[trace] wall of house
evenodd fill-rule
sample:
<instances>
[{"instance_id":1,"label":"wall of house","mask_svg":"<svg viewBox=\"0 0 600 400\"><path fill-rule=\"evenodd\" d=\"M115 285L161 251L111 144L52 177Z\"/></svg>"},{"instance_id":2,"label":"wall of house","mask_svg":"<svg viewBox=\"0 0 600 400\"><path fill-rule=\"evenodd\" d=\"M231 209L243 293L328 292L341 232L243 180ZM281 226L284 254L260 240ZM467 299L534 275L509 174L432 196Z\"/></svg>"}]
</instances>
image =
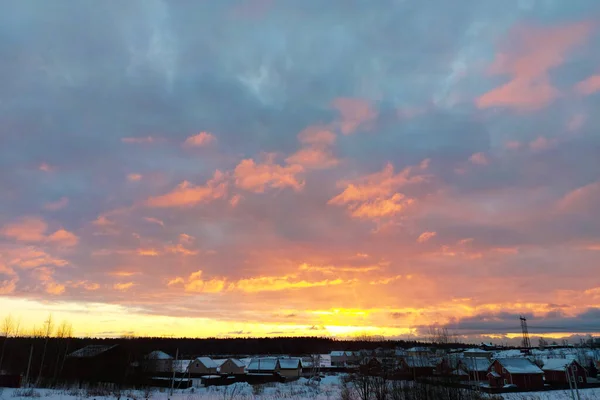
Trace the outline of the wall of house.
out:
<instances>
[{"instance_id":1,"label":"wall of house","mask_svg":"<svg viewBox=\"0 0 600 400\"><path fill-rule=\"evenodd\" d=\"M280 375L286 378L293 378L300 377L301 375L301 369L280 369L279 372Z\"/></svg>"},{"instance_id":2,"label":"wall of house","mask_svg":"<svg viewBox=\"0 0 600 400\"><path fill-rule=\"evenodd\" d=\"M207 368L203 363L196 361L194 361L190 364L189 369L189 373L192 374L216 374L217 372L216 368Z\"/></svg>"},{"instance_id":3,"label":"wall of house","mask_svg":"<svg viewBox=\"0 0 600 400\"><path fill-rule=\"evenodd\" d=\"M231 360L227 360L221 365L220 372L221 374L234 375L240 375L245 373L244 368L245 367L239 367L234 364Z\"/></svg>"},{"instance_id":4,"label":"wall of house","mask_svg":"<svg viewBox=\"0 0 600 400\"><path fill-rule=\"evenodd\" d=\"M563 371L545 371L546 383L553 384L568 384L566 373ZM587 377L585 371L583 367L578 366L575 374L578 384L587 383Z\"/></svg>"},{"instance_id":5,"label":"wall of house","mask_svg":"<svg viewBox=\"0 0 600 400\"><path fill-rule=\"evenodd\" d=\"M544 385L543 374L512 374L512 383L516 385L520 389L543 389Z\"/></svg>"}]
</instances>

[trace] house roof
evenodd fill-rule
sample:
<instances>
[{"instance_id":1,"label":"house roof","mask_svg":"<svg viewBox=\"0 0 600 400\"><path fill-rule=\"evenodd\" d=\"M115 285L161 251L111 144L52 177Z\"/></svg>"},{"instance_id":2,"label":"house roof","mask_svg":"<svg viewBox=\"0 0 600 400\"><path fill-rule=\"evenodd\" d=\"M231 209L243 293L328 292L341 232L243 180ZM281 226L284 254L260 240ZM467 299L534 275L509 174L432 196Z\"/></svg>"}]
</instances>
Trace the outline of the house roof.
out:
<instances>
[{"instance_id":1,"label":"house roof","mask_svg":"<svg viewBox=\"0 0 600 400\"><path fill-rule=\"evenodd\" d=\"M202 363L206 368L217 368L218 366L218 364L209 357L198 357L193 361Z\"/></svg>"},{"instance_id":2,"label":"house roof","mask_svg":"<svg viewBox=\"0 0 600 400\"><path fill-rule=\"evenodd\" d=\"M435 367L435 360L433 360L427 357L407 357L403 360L405 360L408 366L412 368L415 367Z\"/></svg>"},{"instance_id":3,"label":"house roof","mask_svg":"<svg viewBox=\"0 0 600 400\"><path fill-rule=\"evenodd\" d=\"M473 371L482 372L487 370L491 363L487 358L479 357L474 358L465 358L461 360L461 364L464 366L467 371Z\"/></svg>"},{"instance_id":4,"label":"house roof","mask_svg":"<svg viewBox=\"0 0 600 400\"><path fill-rule=\"evenodd\" d=\"M543 371L539 367L529 360L525 358L504 358L500 359L496 359L500 364L504 368L511 374L543 374Z\"/></svg>"},{"instance_id":5,"label":"house roof","mask_svg":"<svg viewBox=\"0 0 600 400\"><path fill-rule=\"evenodd\" d=\"M240 360L239 359L231 358L230 357L231 362L237 367L242 368L246 366L246 364Z\"/></svg>"},{"instance_id":6,"label":"house roof","mask_svg":"<svg viewBox=\"0 0 600 400\"><path fill-rule=\"evenodd\" d=\"M484 350L477 348L471 348L466 350L462 353L486 353L491 354L492 352L485 350Z\"/></svg>"},{"instance_id":7,"label":"house roof","mask_svg":"<svg viewBox=\"0 0 600 400\"><path fill-rule=\"evenodd\" d=\"M429 352L430 350L430 348L421 346L417 346L419 347L414 347L407 350L409 352Z\"/></svg>"},{"instance_id":8,"label":"house roof","mask_svg":"<svg viewBox=\"0 0 600 400\"><path fill-rule=\"evenodd\" d=\"M258 358L252 359L247 368L248 370L259 371L268 371L272 372L277 368L278 362L278 358Z\"/></svg>"},{"instance_id":9,"label":"house roof","mask_svg":"<svg viewBox=\"0 0 600 400\"><path fill-rule=\"evenodd\" d=\"M73 352L68 355L68 357L77 358L88 358L95 357L101 354L118 346L119 345L89 345Z\"/></svg>"},{"instance_id":10,"label":"house roof","mask_svg":"<svg viewBox=\"0 0 600 400\"><path fill-rule=\"evenodd\" d=\"M152 352L147 355L147 359L154 360L169 360L173 359L173 357L166 353L158 350Z\"/></svg>"},{"instance_id":11,"label":"house roof","mask_svg":"<svg viewBox=\"0 0 600 400\"><path fill-rule=\"evenodd\" d=\"M557 371L564 372L571 364L576 361L572 359L543 359L543 364L542 371Z\"/></svg>"},{"instance_id":12,"label":"house roof","mask_svg":"<svg viewBox=\"0 0 600 400\"><path fill-rule=\"evenodd\" d=\"M297 369L302 367L301 359L297 358L290 358L288 359L281 359L279 360L280 368L283 369Z\"/></svg>"}]
</instances>

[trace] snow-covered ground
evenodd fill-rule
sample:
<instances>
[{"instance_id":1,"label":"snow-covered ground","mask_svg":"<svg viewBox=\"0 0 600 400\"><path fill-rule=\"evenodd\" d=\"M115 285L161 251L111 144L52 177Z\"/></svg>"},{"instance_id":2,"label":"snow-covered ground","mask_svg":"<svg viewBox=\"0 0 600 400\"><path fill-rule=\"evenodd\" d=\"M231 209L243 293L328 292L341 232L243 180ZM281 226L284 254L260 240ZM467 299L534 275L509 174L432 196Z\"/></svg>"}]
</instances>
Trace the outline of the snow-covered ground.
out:
<instances>
[{"instance_id":1,"label":"snow-covered ground","mask_svg":"<svg viewBox=\"0 0 600 400\"><path fill-rule=\"evenodd\" d=\"M280 399L299 400L303 399L320 400L336 400L341 398L340 376L328 376L317 386L308 385L305 379L290 383L282 384L278 383L262 385L255 388L245 382L229 386L176 390L173 396L169 395L169 389L155 389L150 392L138 391L122 391L121 400L241 400L273 400ZM84 390L33 389L33 397L29 389L0 389L0 400L116 400L115 394L100 396L95 393L88 393ZM549 391L545 392L515 393L502 395L505 400L572 400L570 391ZM600 399L600 388L580 390L580 400L593 400Z\"/></svg>"}]
</instances>

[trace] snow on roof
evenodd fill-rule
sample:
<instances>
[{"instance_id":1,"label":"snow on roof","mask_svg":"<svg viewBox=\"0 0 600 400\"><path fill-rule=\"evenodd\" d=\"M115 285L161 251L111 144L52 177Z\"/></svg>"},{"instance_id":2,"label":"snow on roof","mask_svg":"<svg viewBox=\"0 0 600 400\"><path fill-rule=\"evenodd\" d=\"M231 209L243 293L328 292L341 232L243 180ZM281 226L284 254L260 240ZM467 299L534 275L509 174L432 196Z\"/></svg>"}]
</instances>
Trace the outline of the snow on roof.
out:
<instances>
[{"instance_id":1,"label":"snow on roof","mask_svg":"<svg viewBox=\"0 0 600 400\"><path fill-rule=\"evenodd\" d=\"M412 368L413 367L435 367L435 361L426 357L406 357L405 360L408 366Z\"/></svg>"},{"instance_id":2,"label":"snow on roof","mask_svg":"<svg viewBox=\"0 0 600 400\"><path fill-rule=\"evenodd\" d=\"M232 358L230 358L231 362L237 367L241 368L246 367L246 364L242 361L238 359Z\"/></svg>"},{"instance_id":3,"label":"snow on roof","mask_svg":"<svg viewBox=\"0 0 600 400\"><path fill-rule=\"evenodd\" d=\"M569 366L576 360L570 359L542 359L543 365L542 370L547 371L560 371L562 372L566 370L568 366Z\"/></svg>"},{"instance_id":4,"label":"snow on roof","mask_svg":"<svg viewBox=\"0 0 600 400\"><path fill-rule=\"evenodd\" d=\"M414 347L407 350L409 352L429 352L430 350L430 348L421 346L419 347Z\"/></svg>"},{"instance_id":5,"label":"snow on roof","mask_svg":"<svg viewBox=\"0 0 600 400\"><path fill-rule=\"evenodd\" d=\"M118 346L116 345L89 345L73 352L68 355L68 357L79 358L85 358L94 357L101 354Z\"/></svg>"},{"instance_id":6,"label":"snow on roof","mask_svg":"<svg viewBox=\"0 0 600 400\"><path fill-rule=\"evenodd\" d=\"M281 370L282 369L297 369L302 367L301 359L297 358L290 358L288 359L280 359L279 361Z\"/></svg>"},{"instance_id":7,"label":"snow on roof","mask_svg":"<svg viewBox=\"0 0 600 400\"><path fill-rule=\"evenodd\" d=\"M511 374L543 374L543 371L536 365L529 360L525 358L504 358L500 359L497 359L501 366L507 370Z\"/></svg>"},{"instance_id":8,"label":"snow on roof","mask_svg":"<svg viewBox=\"0 0 600 400\"><path fill-rule=\"evenodd\" d=\"M229 359L213 359L213 362L219 367L220 367Z\"/></svg>"},{"instance_id":9,"label":"snow on roof","mask_svg":"<svg viewBox=\"0 0 600 400\"><path fill-rule=\"evenodd\" d=\"M493 370L487 374L495 378L499 378L500 376L496 371Z\"/></svg>"},{"instance_id":10,"label":"snow on roof","mask_svg":"<svg viewBox=\"0 0 600 400\"><path fill-rule=\"evenodd\" d=\"M491 363L487 358L481 357L472 358L474 357L468 357L461 360L462 365L464 366L466 370L471 371L475 371L479 372L486 371Z\"/></svg>"},{"instance_id":11,"label":"snow on roof","mask_svg":"<svg viewBox=\"0 0 600 400\"><path fill-rule=\"evenodd\" d=\"M217 368L218 366L218 364L209 357L198 357L193 361L202 363L206 368Z\"/></svg>"},{"instance_id":12,"label":"snow on roof","mask_svg":"<svg viewBox=\"0 0 600 400\"><path fill-rule=\"evenodd\" d=\"M257 358L252 360L247 367L248 370L257 371L275 371L278 364L278 358Z\"/></svg>"},{"instance_id":13,"label":"snow on roof","mask_svg":"<svg viewBox=\"0 0 600 400\"><path fill-rule=\"evenodd\" d=\"M147 359L154 360L169 360L173 359L173 357L166 353L158 350L152 352L147 355Z\"/></svg>"},{"instance_id":14,"label":"snow on roof","mask_svg":"<svg viewBox=\"0 0 600 400\"><path fill-rule=\"evenodd\" d=\"M469 349L464 351L463 353L491 353L490 351L484 350L477 348L471 348Z\"/></svg>"}]
</instances>

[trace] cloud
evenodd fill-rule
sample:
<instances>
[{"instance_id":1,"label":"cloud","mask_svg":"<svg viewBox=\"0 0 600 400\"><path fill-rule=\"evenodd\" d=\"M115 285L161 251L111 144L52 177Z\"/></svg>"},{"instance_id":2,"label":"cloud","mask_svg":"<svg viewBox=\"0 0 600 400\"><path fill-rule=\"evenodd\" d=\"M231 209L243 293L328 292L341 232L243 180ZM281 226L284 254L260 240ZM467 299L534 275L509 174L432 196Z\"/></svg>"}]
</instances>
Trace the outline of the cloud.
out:
<instances>
[{"instance_id":1,"label":"cloud","mask_svg":"<svg viewBox=\"0 0 600 400\"><path fill-rule=\"evenodd\" d=\"M184 145L186 147L202 147L207 146L215 142L216 142L216 138L213 134L206 132L201 132L197 134L189 137L185 140Z\"/></svg>"},{"instance_id":2,"label":"cloud","mask_svg":"<svg viewBox=\"0 0 600 400\"><path fill-rule=\"evenodd\" d=\"M131 144L151 144L156 143L162 141L162 139L150 136L145 136L147 137L125 137L120 140L124 143Z\"/></svg>"},{"instance_id":3,"label":"cloud","mask_svg":"<svg viewBox=\"0 0 600 400\"><path fill-rule=\"evenodd\" d=\"M424 243L428 241L437 235L437 233L435 232L422 232L424 233L420 234L417 240L418 243Z\"/></svg>"},{"instance_id":4,"label":"cloud","mask_svg":"<svg viewBox=\"0 0 600 400\"><path fill-rule=\"evenodd\" d=\"M325 149L315 148L303 148L286 158L286 162L291 165L299 165L308 169L324 169L336 166L340 161L332 155L331 152Z\"/></svg>"},{"instance_id":5,"label":"cloud","mask_svg":"<svg viewBox=\"0 0 600 400\"><path fill-rule=\"evenodd\" d=\"M372 218L389 216L399 213L414 202L414 200L397 191L408 185L422 183L428 180L429 176L421 172L427 168L427 161L416 167L408 167L396 174L393 166L390 162L379 172L364 176L352 181L342 181L338 183L338 187L345 187L342 192L329 200L328 204L340 206L347 206L353 216L359 218Z\"/></svg>"},{"instance_id":6,"label":"cloud","mask_svg":"<svg viewBox=\"0 0 600 400\"><path fill-rule=\"evenodd\" d=\"M74 234L64 229L60 229L48 236L46 240L51 243L58 244L56 245L67 247L72 247L77 245L80 239Z\"/></svg>"},{"instance_id":7,"label":"cloud","mask_svg":"<svg viewBox=\"0 0 600 400\"><path fill-rule=\"evenodd\" d=\"M195 186L186 180L180 184L172 191L163 195L151 197L147 199L146 204L148 207L155 208L181 207L188 207L197 205L197 204L210 202L223 197L226 195L227 185L224 174L217 170L211 179L205 185L199 186Z\"/></svg>"},{"instance_id":8,"label":"cloud","mask_svg":"<svg viewBox=\"0 0 600 400\"><path fill-rule=\"evenodd\" d=\"M131 182L135 182L139 181L144 177L140 174L132 173L127 175L127 180Z\"/></svg>"},{"instance_id":9,"label":"cloud","mask_svg":"<svg viewBox=\"0 0 600 400\"><path fill-rule=\"evenodd\" d=\"M50 202L45 204L43 208L46 210L51 211L57 211L62 209L66 207L69 203L69 199L66 197L61 197L60 199L54 202Z\"/></svg>"},{"instance_id":10,"label":"cloud","mask_svg":"<svg viewBox=\"0 0 600 400\"><path fill-rule=\"evenodd\" d=\"M40 242L46 239L45 234L48 227L45 221L36 217L25 217L17 221L4 225L0 231L3 236L22 242Z\"/></svg>"},{"instance_id":11,"label":"cloud","mask_svg":"<svg viewBox=\"0 0 600 400\"><path fill-rule=\"evenodd\" d=\"M117 283L113 285L113 287L115 290L122 291L127 291L136 284L132 282L126 282L124 283Z\"/></svg>"},{"instance_id":12,"label":"cloud","mask_svg":"<svg viewBox=\"0 0 600 400\"><path fill-rule=\"evenodd\" d=\"M219 293L225 289L226 281L218 278L214 278L207 280L202 279L203 270L198 270L190 275L187 281L184 285L184 287L187 292L210 293ZM176 278L175 281L170 281L169 284L172 285L180 282Z\"/></svg>"},{"instance_id":13,"label":"cloud","mask_svg":"<svg viewBox=\"0 0 600 400\"><path fill-rule=\"evenodd\" d=\"M144 217L144 220L150 223L159 225L163 227L165 226L164 222L161 220L156 218L150 217Z\"/></svg>"},{"instance_id":14,"label":"cloud","mask_svg":"<svg viewBox=\"0 0 600 400\"><path fill-rule=\"evenodd\" d=\"M237 187L250 191L260 193L264 192L266 188L274 188L281 189L289 187L297 191L302 189L304 185L304 181L298 175L304 172L304 168L300 165L295 164L289 165L280 165L275 163L272 159L272 157L268 157L266 161L262 163L257 163L251 159L242 160L236 167L234 172L235 182Z\"/></svg>"},{"instance_id":15,"label":"cloud","mask_svg":"<svg viewBox=\"0 0 600 400\"><path fill-rule=\"evenodd\" d=\"M361 99L340 97L333 101L333 106L337 109L340 114L341 118L339 125L341 131L345 136L355 132L366 124L376 119L378 114L372 107L368 101Z\"/></svg>"},{"instance_id":16,"label":"cloud","mask_svg":"<svg viewBox=\"0 0 600 400\"><path fill-rule=\"evenodd\" d=\"M309 145L333 145L336 140L336 135L328 126L318 125L314 125L308 127L301 131L298 135L298 139L302 144Z\"/></svg>"},{"instance_id":17,"label":"cloud","mask_svg":"<svg viewBox=\"0 0 600 400\"><path fill-rule=\"evenodd\" d=\"M470 162L477 165L488 165L489 161L484 153L480 152L472 155L469 159Z\"/></svg>"},{"instance_id":18,"label":"cloud","mask_svg":"<svg viewBox=\"0 0 600 400\"><path fill-rule=\"evenodd\" d=\"M477 99L476 103L479 108L500 107L507 107L528 110L536 110L545 106L559 96L560 92L550 82L549 71L564 63L569 52L575 47L583 43L591 33L593 25L588 21L559 25L560 26L522 25L516 26L510 33L504 46L505 50L497 54L493 64L489 67L489 72L494 75L509 75L513 78L507 83L483 95Z\"/></svg>"}]
</instances>

